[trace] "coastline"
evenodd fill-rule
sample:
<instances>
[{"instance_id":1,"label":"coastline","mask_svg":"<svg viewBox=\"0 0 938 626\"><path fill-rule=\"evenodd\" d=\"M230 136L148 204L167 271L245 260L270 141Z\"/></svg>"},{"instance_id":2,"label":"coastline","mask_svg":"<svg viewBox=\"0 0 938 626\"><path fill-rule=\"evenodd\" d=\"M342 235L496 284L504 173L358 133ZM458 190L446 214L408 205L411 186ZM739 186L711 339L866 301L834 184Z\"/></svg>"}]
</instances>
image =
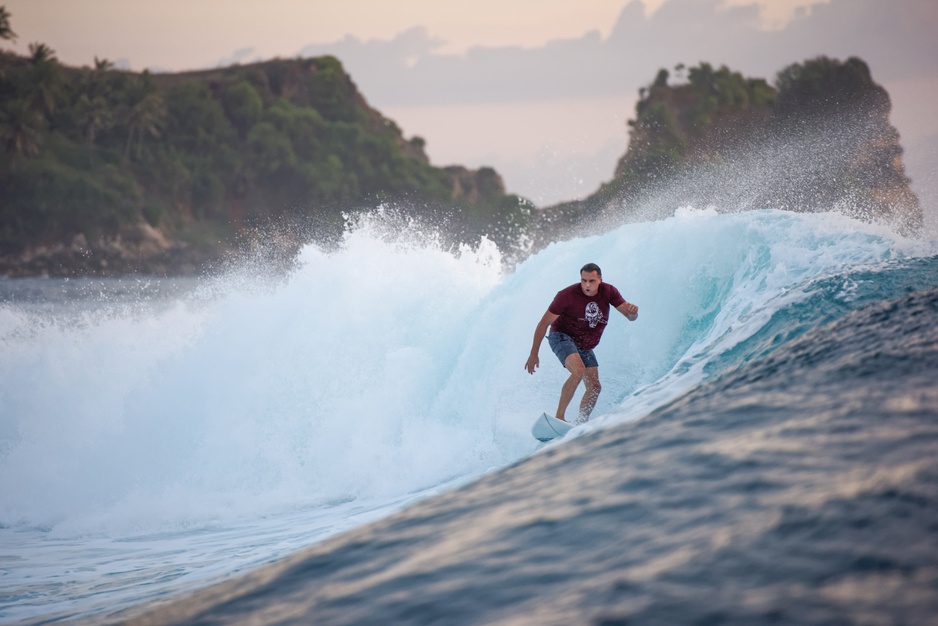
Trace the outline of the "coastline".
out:
<instances>
[{"instance_id":1,"label":"coastline","mask_svg":"<svg viewBox=\"0 0 938 626\"><path fill-rule=\"evenodd\" d=\"M144 275L164 277L201 275L209 272L230 257L234 250L231 246L222 244L211 245L207 244L196 245L165 236L160 230L143 223L124 228L115 238L100 238L91 242L82 234L76 235L70 242L28 247L18 254L0 255L0 275L8 278L47 277L61 278L70 277L118 277Z\"/></svg>"}]
</instances>

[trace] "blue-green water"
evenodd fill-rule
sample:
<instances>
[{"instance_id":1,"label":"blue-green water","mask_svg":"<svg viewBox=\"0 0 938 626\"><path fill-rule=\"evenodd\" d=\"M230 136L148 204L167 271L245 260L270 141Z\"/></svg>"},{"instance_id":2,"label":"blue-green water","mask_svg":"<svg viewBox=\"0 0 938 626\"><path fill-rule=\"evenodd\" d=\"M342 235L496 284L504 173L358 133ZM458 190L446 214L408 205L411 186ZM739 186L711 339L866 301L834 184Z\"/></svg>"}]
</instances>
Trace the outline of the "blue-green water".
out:
<instances>
[{"instance_id":1,"label":"blue-green water","mask_svg":"<svg viewBox=\"0 0 938 626\"><path fill-rule=\"evenodd\" d=\"M695 531L715 545L731 545L744 534L745 514L783 519L804 502L779 495L813 489L829 504L822 476L841 482L851 473L826 456L855 444L860 465L887 478L899 471L862 444L863 422L842 422L833 404L849 402L850 391L884 382L871 409L870 441L880 441L889 406L929 409L935 372L930 352L904 366L887 360L881 375L845 374L832 391L827 360L790 358L792 369L758 370L803 341L851 336L842 321L894 306L934 321L932 300L902 300L938 287L938 247L833 214L758 212L730 214L685 209L662 221L626 225L605 234L551 245L507 273L494 247L485 242L453 253L417 234L395 231L379 221L359 225L337 250L303 249L295 272L276 280L249 267L206 281L2 281L0 290L0 617L5 621L92 617L193 589L264 564L428 497L437 526L405 520L402 532L426 533L411 552L376 552L348 562L367 569L388 558L406 563L450 527L454 544L492 557L456 567L451 554L421 567L453 585L450 595L436 589L424 613L403 611L421 598L404 583L360 587L362 606L415 623L473 623L459 598L484 596L477 623L488 623L511 606L509 577L517 581L517 611L538 617L536 583L565 584L584 596L580 605L558 586L551 592L585 614L655 610L688 573L677 539L693 525L685 510L669 523L668 507L693 508L688 494L729 509ZM535 325L557 290L578 280L578 268L589 261L601 264L604 278L641 308L638 322L613 319L598 350L604 389L591 422L542 454L528 430L535 416L553 407L565 373L542 347L542 367L533 378L522 370ZM720 487L716 468L750 449L770 449L773 415L808 417L812 397L828 420L813 440L797 440L750 476ZM860 355L895 352L895 326L885 322L851 350ZM644 561L616 562L601 575L592 530L615 544L615 554L642 553ZM909 460L923 476L935 468L918 456L933 433L925 422ZM749 502L753 487L787 471L792 479ZM552 540L551 528L570 537L558 542L573 552L531 553ZM463 525L474 519L479 527L506 534L490 545ZM699 584L674 593L683 607L703 588ZM367 615L352 611L327 623L360 623ZM883 540L895 543L903 525L894 519ZM742 426L748 405L759 430L745 433ZM499 575L494 548L512 555ZM728 452L721 432L735 430L738 439ZM530 497L561 484L557 497ZM489 514L521 524L500 527ZM577 550L597 563L577 565ZM588 587L590 572L607 587ZM664 587L641 587L665 575Z\"/></svg>"}]
</instances>

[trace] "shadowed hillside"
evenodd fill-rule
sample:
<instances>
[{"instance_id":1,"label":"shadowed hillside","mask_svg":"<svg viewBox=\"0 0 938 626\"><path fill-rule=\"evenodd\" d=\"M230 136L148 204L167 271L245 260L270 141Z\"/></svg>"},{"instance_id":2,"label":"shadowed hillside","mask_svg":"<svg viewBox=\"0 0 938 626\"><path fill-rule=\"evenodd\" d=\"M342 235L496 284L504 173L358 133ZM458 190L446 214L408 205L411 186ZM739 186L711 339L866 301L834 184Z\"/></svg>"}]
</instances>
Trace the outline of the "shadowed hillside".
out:
<instances>
[{"instance_id":1,"label":"shadowed hillside","mask_svg":"<svg viewBox=\"0 0 938 626\"><path fill-rule=\"evenodd\" d=\"M435 167L428 162L422 137L405 138L397 125L369 106L337 59L328 57L274 61L198 72L153 75L116 70L111 63L96 58L93 69L61 66L49 46L33 44L29 58L0 53L0 206L0 271L9 275L50 274L192 273L217 260L255 232L277 228L280 241L337 237L349 212L384 205L439 225L456 239L486 235L503 244L518 238L530 207L524 200L506 193L502 179L492 168Z\"/></svg>"}]
</instances>

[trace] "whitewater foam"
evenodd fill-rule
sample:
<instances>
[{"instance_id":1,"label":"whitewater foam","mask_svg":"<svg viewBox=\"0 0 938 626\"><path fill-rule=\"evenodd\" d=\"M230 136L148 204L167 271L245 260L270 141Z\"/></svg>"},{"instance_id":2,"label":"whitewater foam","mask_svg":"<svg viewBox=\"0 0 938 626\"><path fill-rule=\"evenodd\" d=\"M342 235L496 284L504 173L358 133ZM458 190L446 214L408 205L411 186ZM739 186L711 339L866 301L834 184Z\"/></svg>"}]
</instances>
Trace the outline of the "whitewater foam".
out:
<instances>
[{"instance_id":1,"label":"whitewater foam","mask_svg":"<svg viewBox=\"0 0 938 626\"><path fill-rule=\"evenodd\" d=\"M583 262L600 262L606 278L642 309L637 323L614 318L598 351L605 390L594 415L636 418L703 380L707 363L758 331L777 310L806 297L809 282L860 265L879 264L904 254L902 239L840 216L767 212L726 215L686 208L665 221L630 225L603 235L554 244L505 274L497 249L488 240L450 252L433 238L363 220L334 251L307 245L289 277L272 282L246 267L151 309L129 309L107 299L75 316L43 314L3 305L0 489L0 522L47 528L63 534L134 532L209 524L366 498L392 498L500 466L535 450L528 433L531 417L552 406L565 372L542 350L542 368L533 378L521 371L533 327L557 290L574 281Z\"/></svg>"},{"instance_id":2,"label":"whitewater foam","mask_svg":"<svg viewBox=\"0 0 938 626\"><path fill-rule=\"evenodd\" d=\"M836 214L798 214L770 211L730 214L685 208L663 221L626 225L605 234L553 244L508 271L491 241L452 249L408 224L361 220L336 247L306 246L288 275L276 275L249 262L219 278L178 285L171 281L24 281L0 283L0 501L0 527L7 553L23 560L5 569L16 609L0 615L21 615L128 602L177 588L269 559L525 457L539 448L528 431L535 416L553 407L566 374L545 348L535 376L523 371L534 328L556 291L576 281L583 263L598 262L605 278L641 308L636 323L614 316L597 351L604 388L590 425L573 430L573 436L643 416L773 344L872 297L891 297L883 273L914 258L935 254L935 244L911 241ZM158 584L140 572L170 571ZM113 583L103 592L95 582L105 573Z\"/></svg>"}]
</instances>

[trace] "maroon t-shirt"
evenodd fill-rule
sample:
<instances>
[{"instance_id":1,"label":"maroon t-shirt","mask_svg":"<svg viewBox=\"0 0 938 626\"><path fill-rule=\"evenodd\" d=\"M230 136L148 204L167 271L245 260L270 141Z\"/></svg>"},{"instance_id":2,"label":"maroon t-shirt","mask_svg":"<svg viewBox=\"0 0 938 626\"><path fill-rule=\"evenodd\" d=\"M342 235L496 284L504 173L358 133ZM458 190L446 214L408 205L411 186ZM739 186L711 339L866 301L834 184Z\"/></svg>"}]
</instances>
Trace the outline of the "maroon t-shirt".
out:
<instances>
[{"instance_id":1,"label":"maroon t-shirt","mask_svg":"<svg viewBox=\"0 0 938 626\"><path fill-rule=\"evenodd\" d=\"M592 349L598 344L609 318L610 306L617 307L625 301L618 290L610 284L602 282L595 296L588 296L583 293L580 282L558 292L548 309L552 313L560 316L551 326L551 330L564 333L572 337L578 347L585 350Z\"/></svg>"}]
</instances>

